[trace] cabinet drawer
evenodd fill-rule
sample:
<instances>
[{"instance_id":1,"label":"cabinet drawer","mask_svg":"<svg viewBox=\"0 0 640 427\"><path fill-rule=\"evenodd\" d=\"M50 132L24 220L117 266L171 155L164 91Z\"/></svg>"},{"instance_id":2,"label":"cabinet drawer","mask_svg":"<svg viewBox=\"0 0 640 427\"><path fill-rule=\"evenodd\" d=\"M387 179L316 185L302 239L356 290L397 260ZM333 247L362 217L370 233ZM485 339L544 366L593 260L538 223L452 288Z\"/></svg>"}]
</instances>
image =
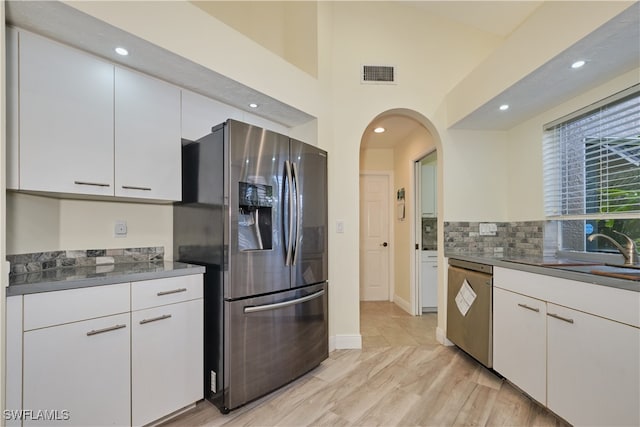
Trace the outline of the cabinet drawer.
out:
<instances>
[{"instance_id":1,"label":"cabinet drawer","mask_svg":"<svg viewBox=\"0 0 640 427\"><path fill-rule=\"evenodd\" d=\"M130 283L121 283L123 284L99 286L26 295L24 297L24 331L61 324L127 312L130 310Z\"/></svg>"},{"instance_id":2,"label":"cabinet drawer","mask_svg":"<svg viewBox=\"0 0 640 427\"><path fill-rule=\"evenodd\" d=\"M192 275L159 279L136 282L132 283L131 302L132 302L131 309L133 311L168 304L196 299L203 297L203 277L201 273L196 275Z\"/></svg>"},{"instance_id":3,"label":"cabinet drawer","mask_svg":"<svg viewBox=\"0 0 640 427\"><path fill-rule=\"evenodd\" d=\"M494 287L500 288L532 297L538 299L592 314L636 327L640 327L640 292L637 292L556 277L516 270L497 267L494 270Z\"/></svg>"}]
</instances>

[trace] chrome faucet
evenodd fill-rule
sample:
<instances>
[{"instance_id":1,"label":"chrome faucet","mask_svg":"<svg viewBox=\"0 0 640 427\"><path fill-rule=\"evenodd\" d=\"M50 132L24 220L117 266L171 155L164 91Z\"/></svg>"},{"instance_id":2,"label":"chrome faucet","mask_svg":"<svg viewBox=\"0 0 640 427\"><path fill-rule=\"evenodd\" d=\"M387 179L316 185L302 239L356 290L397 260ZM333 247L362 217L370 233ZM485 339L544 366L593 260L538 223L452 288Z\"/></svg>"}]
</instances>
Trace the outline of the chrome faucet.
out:
<instances>
[{"instance_id":1,"label":"chrome faucet","mask_svg":"<svg viewBox=\"0 0 640 427\"><path fill-rule=\"evenodd\" d=\"M636 245L633 239L625 234L612 230L613 232L622 236L627 240L625 247L624 247L612 238L606 235L597 233L589 236L588 239L591 243L596 237L601 237L606 239L610 241L619 251L623 256L625 261L624 264L634 266L640 265L639 257Z\"/></svg>"}]
</instances>

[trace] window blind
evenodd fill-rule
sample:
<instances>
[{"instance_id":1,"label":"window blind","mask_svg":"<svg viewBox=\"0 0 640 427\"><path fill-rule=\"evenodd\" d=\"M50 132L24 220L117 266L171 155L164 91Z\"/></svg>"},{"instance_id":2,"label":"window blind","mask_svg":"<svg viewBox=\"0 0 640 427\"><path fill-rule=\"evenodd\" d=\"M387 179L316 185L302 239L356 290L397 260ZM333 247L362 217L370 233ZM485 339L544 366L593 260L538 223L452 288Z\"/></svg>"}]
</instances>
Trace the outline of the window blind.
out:
<instances>
[{"instance_id":1,"label":"window blind","mask_svg":"<svg viewBox=\"0 0 640 427\"><path fill-rule=\"evenodd\" d=\"M640 212L640 86L636 86L545 126L543 143L545 212L548 218L559 218L592 219L610 217L619 217Z\"/></svg>"}]
</instances>

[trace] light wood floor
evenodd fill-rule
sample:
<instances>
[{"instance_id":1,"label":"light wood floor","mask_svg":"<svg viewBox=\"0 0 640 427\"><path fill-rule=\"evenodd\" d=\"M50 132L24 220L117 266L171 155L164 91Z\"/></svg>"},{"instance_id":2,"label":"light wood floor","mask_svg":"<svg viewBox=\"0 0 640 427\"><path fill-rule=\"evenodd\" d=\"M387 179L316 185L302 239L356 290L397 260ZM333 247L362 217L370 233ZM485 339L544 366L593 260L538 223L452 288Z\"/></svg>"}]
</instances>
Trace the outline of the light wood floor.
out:
<instances>
[{"instance_id":1,"label":"light wood floor","mask_svg":"<svg viewBox=\"0 0 640 427\"><path fill-rule=\"evenodd\" d=\"M200 402L195 408L165 424L165 426L436 426L568 426L565 422L537 404L455 347L441 346L435 339L436 313L416 317L411 316L390 302L362 302L361 307L361 331L363 338L363 350L336 350L317 368L300 379L265 397L224 415L206 401Z\"/></svg>"}]
</instances>

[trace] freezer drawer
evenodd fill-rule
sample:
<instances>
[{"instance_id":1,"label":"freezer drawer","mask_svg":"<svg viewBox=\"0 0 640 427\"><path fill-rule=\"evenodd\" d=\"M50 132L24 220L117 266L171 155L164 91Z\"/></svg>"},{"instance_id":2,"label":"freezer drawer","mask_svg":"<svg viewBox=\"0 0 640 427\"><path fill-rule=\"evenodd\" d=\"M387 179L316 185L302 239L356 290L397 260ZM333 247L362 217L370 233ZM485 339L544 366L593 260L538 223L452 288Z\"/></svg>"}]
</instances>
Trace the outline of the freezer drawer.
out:
<instances>
[{"instance_id":1,"label":"freezer drawer","mask_svg":"<svg viewBox=\"0 0 640 427\"><path fill-rule=\"evenodd\" d=\"M265 394L293 380L320 364L328 355L327 284L320 284L260 297L225 302L226 333L224 409L233 409Z\"/></svg>"}]
</instances>

